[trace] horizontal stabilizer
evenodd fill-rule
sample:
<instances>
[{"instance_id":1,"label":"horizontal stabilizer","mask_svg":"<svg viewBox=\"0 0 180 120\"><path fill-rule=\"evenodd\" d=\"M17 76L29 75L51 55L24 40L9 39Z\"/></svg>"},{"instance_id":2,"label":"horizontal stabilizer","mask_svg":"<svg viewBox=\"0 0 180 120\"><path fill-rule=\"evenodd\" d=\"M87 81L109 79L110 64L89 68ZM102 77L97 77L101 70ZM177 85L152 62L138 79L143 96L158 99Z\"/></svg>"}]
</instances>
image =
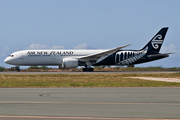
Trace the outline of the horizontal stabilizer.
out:
<instances>
[{"instance_id":1,"label":"horizontal stabilizer","mask_svg":"<svg viewBox=\"0 0 180 120\"><path fill-rule=\"evenodd\" d=\"M172 54L174 53L165 53L163 54L158 54L148 55L148 57L158 57L163 56L168 57L170 55L168 54Z\"/></svg>"}]
</instances>

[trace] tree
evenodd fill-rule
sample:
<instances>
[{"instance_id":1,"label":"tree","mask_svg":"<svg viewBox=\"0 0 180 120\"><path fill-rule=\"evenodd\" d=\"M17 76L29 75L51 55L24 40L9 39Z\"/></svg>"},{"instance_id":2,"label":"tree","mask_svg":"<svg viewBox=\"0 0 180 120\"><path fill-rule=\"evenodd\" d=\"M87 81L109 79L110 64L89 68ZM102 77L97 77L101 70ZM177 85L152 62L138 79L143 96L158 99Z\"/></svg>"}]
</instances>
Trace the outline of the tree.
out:
<instances>
[{"instance_id":1,"label":"tree","mask_svg":"<svg viewBox=\"0 0 180 120\"><path fill-rule=\"evenodd\" d=\"M126 66L128 67L134 67L134 64L130 65Z\"/></svg>"},{"instance_id":2,"label":"tree","mask_svg":"<svg viewBox=\"0 0 180 120\"><path fill-rule=\"evenodd\" d=\"M3 71L5 68L0 66L0 72L4 72Z\"/></svg>"},{"instance_id":3,"label":"tree","mask_svg":"<svg viewBox=\"0 0 180 120\"><path fill-rule=\"evenodd\" d=\"M27 69L39 69L38 66L31 66Z\"/></svg>"},{"instance_id":4,"label":"tree","mask_svg":"<svg viewBox=\"0 0 180 120\"><path fill-rule=\"evenodd\" d=\"M39 67L39 69L48 69L48 67L46 66L43 66Z\"/></svg>"}]
</instances>

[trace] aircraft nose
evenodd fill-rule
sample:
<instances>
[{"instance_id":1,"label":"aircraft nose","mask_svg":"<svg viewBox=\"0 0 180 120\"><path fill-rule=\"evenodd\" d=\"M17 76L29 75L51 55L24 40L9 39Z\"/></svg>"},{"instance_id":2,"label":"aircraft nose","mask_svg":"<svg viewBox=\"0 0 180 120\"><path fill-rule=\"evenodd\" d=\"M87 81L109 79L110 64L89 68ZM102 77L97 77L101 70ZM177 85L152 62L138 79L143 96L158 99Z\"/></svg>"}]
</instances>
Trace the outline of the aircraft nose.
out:
<instances>
[{"instance_id":1,"label":"aircraft nose","mask_svg":"<svg viewBox=\"0 0 180 120\"><path fill-rule=\"evenodd\" d=\"M18 62L17 58L13 57L7 57L4 61L5 63L13 65L17 64L17 60Z\"/></svg>"},{"instance_id":2,"label":"aircraft nose","mask_svg":"<svg viewBox=\"0 0 180 120\"><path fill-rule=\"evenodd\" d=\"M7 57L4 61L4 62L8 64L9 61Z\"/></svg>"},{"instance_id":3,"label":"aircraft nose","mask_svg":"<svg viewBox=\"0 0 180 120\"><path fill-rule=\"evenodd\" d=\"M8 64L13 64L14 62L15 61L11 58L8 57L3 61Z\"/></svg>"}]
</instances>

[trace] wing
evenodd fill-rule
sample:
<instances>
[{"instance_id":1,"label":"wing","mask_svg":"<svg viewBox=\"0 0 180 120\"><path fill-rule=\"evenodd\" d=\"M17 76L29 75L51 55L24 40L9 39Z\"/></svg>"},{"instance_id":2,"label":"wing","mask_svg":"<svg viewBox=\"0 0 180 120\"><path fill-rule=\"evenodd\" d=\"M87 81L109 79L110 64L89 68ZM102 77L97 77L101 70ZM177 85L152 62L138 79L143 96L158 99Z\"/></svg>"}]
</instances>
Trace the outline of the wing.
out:
<instances>
[{"instance_id":1,"label":"wing","mask_svg":"<svg viewBox=\"0 0 180 120\"><path fill-rule=\"evenodd\" d=\"M130 44L125 46L119 47L112 49L99 53L92 54L84 57L79 58L79 61L86 62L91 62L92 61L97 63L97 62L101 60L99 59L104 59L109 55L114 53L121 49L126 47L130 45Z\"/></svg>"}]
</instances>

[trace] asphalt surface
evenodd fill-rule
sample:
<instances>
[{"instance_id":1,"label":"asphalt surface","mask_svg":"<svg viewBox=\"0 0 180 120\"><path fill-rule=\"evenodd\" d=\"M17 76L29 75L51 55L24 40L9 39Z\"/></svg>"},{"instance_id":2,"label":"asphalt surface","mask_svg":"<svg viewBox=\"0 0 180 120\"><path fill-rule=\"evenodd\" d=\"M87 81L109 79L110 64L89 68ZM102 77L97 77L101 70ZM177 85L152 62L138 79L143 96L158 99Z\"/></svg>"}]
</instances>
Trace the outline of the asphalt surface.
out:
<instances>
[{"instance_id":1,"label":"asphalt surface","mask_svg":"<svg viewBox=\"0 0 180 120\"><path fill-rule=\"evenodd\" d=\"M17 72L11 71L13 72L0 72L0 74L108 74L106 73L110 74L113 73L124 74L139 73L143 74L144 73L175 73L180 72L180 71L104 71L100 72L102 71L98 72L100 71L96 72L98 71L90 72Z\"/></svg>"},{"instance_id":2,"label":"asphalt surface","mask_svg":"<svg viewBox=\"0 0 180 120\"><path fill-rule=\"evenodd\" d=\"M0 88L0 119L7 120L29 120L33 119L36 120L43 119L50 120L50 119L54 120L58 119L65 120L71 120L86 119L91 120L102 119L106 119L111 120L120 118L123 120L131 119L135 120L140 118L143 119L180 119L180 88L156 88L154 87L146 88L141 88Z\"/></svg>"}]
</instances>

